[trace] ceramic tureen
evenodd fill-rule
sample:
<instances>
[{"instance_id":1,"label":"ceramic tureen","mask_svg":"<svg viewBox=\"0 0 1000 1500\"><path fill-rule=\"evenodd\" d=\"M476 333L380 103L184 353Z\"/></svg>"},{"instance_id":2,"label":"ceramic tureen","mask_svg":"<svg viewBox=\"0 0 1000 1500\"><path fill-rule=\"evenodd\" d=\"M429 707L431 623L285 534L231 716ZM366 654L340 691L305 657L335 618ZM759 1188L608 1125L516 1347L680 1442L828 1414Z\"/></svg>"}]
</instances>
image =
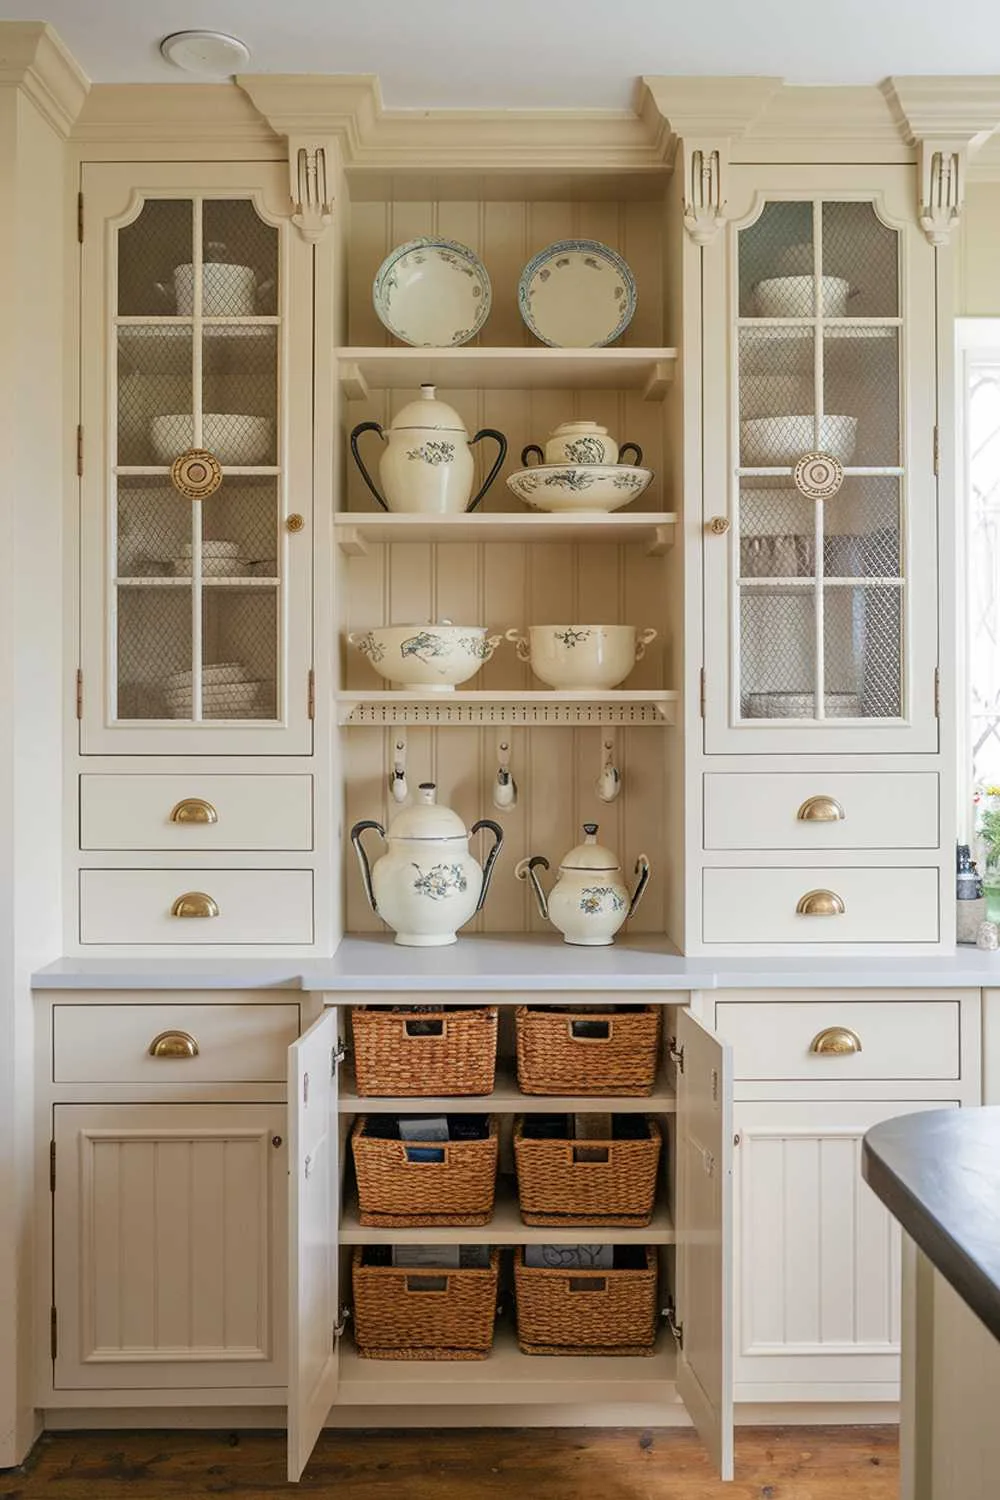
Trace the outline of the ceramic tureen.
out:
<instances>
[{"instance_id":1,"label":"ceramic tureen","mask_svg":"<svg viewBox=\"0 0 1000 1500\"><path fill-rule=\"evenodd\" d=\"M482 908L488 892L493 868L503 842L503 831L496 822L484 818L472 825L472 834L486 827L496 839L483 868L469 851L470 832L455 811L437 804L435 783L422 783L417 804L398 813L387 829L374 820L358 821L350 831L370 906L395 931L397 944L420 947L441 946L456 942L458 929ZM386 841L387 851L370 867L361 836L372 828Z\"/></svg>"},{"instance_id":2,"label":"ceramic tureen","mask_svg":"<svg viewBox=\"0 0 1000 1500\"><path fill-rule=\"evenodd\" d=\"M649 880L650 866L647 856L640 853L635 868L638 880L634 893L630 893L625 883L617 856L597 842L598 824L583 824L584 842L570 850L561 862L556 882L547 898L536 873L537 868L549 869L549 861L543 856L534 856L519 862L514 871L518 879L529 880L534 890L542 916L563 933L564 941L573 945L602 946L611 944L620 927L636 910Z\"/></svg>"},{"instance_id":3,"label":"ceramic tureen","mask_svg":"<svg viewBox=\"0 0 1000 1500\"><path fill-rule=\"evenodd\" d=\"M351 451L364 480L379 505L386 511L441 515L472 511L478 506L503 465L507 449L506 437L494 429L482 428L471 439L457 410L437 399L434 385L423 384L418 399L406 405L397 414L387 432L377 421L360 422L350 436ZM470 504L474 475L472 446L486 436L497 442L499 453L482 486ZM375 431L387 444L379 464L379 475L386 494L381 493L360 456L358 438L367 431Z\"/></svg>"}]
</instances>

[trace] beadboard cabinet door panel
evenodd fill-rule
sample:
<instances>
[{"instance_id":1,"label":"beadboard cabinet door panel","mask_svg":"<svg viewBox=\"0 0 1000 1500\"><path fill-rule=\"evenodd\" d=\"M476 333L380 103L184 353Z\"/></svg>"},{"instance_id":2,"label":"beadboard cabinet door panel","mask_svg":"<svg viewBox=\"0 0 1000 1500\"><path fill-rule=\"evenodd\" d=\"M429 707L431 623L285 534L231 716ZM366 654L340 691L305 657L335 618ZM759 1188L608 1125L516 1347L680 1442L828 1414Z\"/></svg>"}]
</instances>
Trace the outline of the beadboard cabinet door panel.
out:
<instances>
[{"instance_id":1,"label":"beadboard cabinet door panel","mask_svg":"<svg viewBox=\"0 0 1000 1500\"><path fill-rule=\"evenodd\" d=\"M900 1314L900 1237L898 1227L862 1180L859 1164L863 1133L881 1120L920 1110L949 1107L949 1101L737 1103L733 1109L739 1144L736 1154L737 1285L735 1381L738 1399L755 1399L752 1387L767 1384L776 1400L826 1399L815 1388L851 1385L860 1401L868 1388L880 1387L872 1399L893 1399L899 1376Z\"/></svg>"},{"instance_id":2,"label":"beadboard cabinet door panel","mask_svg":"<svg viewBox=\"0 0 1000 1500\"><path fill-rule=\"evenodd\" d=\"M55 1314L57 1337L54 1377L55 1389L158 1389L275 1386L285 1381L287 1330L284 1297L286 1280L287 1160L284 1105L99 1105L55 1107L56 1185L53 1201Z\"/></svg>"}]
</instances>

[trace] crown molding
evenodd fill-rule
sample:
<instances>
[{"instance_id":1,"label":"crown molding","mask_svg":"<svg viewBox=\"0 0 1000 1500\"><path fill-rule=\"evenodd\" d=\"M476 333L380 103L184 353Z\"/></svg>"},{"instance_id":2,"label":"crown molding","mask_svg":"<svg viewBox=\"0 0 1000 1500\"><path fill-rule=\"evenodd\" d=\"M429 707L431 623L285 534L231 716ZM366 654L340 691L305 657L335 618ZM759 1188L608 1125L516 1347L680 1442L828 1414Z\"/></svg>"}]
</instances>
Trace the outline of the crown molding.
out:
<instances>
[{"instance_id":1,"label":"crown molding","mask_svg":"<svg viewBox=\"0 0 1000 1500\"><path fill-rule=\"evenodd\" d=\"M93 86L71 136L75 143L120 145L124 142L145 146L168 146L210 142L219 148L252 147L263 149L268 156L283 155L274 132L244 94L231 84L177 84L110 84Z\"/></svg>"},{"instance_id":2,"label":"crown molding","mask_svg":"<svg viewBox=\"0 0 1000 1500\"><path fill-rule=\"evenodd\" d=\"M90 82L54 29L44 22L0 22L0 86L20 88L33 102L45 119L64 139L68 137L88 95Z\"/></svg>"},{"instance_id":3,"label":"crown molding","mask_svg":"<svg viewBox=\"0 0 1000 1500\"><path fill-rule=\"evenodd\" d=\"M901 76L887 79L882 87L900 132L917 148L919 167L918 211L920 224L929 242L936 247L946 246L961 221L970 158L993 136L1000 124L1000 77L955 77Z\"/></svg>"},{"instance_id":4,"label":"crown molding","mask_svg":"<svg viewBox=\"0 0 1000 1500\"><path fill-rule=\"evenodd\" d=\"M640 87L643 105L648 100L674 137L724 138L729 140L740 139L760 117L784 86L781 77L756 76L734 77L698 77L646 76L641 81Z\"/></svg>"}]
</instances>

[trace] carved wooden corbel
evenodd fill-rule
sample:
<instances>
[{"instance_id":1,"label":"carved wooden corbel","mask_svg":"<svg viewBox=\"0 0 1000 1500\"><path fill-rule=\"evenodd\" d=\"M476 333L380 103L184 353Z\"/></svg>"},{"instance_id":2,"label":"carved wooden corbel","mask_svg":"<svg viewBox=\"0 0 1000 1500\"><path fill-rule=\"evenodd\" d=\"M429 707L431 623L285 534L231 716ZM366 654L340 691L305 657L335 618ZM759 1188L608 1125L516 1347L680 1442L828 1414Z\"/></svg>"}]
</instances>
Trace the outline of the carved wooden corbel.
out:
<instances>
[{"instance_id":1,"label":"carved wooden corbel","mask_svg":"<svg viewBox=\"0 0 1000 1500\"><path fill-rule=\"evenodd\" d=\"M919 223L930 244L936 247L947 245L953 232L958 228L964 204L967 148L965 144L929 139L920 140L920 178Z\"/></svg>"},{"instance_id":2,"label":"carved wooden corbel","mask_svg":"<svg viewBox=\"0 0 1000 1500\"><path fill-rule=\"evenodd\" d=\"M292 221L307 242L316 243L324 237L332 224L334 205L335 160L327 142L289 136L288 145L290 192L293 206Z\"/></svg>"},{"instance_id":3,"label":"carved wooden corbel","mask_svg":"<svg viewBox=\"0 0 1000 1500\"><path fill-rule=\"evenodd\" d=\"M728 165L728 152L717 142L683 139L681 143L683 176L685 186L684 207L684 227L695 244L702 246L712 243L726 221L724 189L724 180Z\"/></svg>"}]
</instances>

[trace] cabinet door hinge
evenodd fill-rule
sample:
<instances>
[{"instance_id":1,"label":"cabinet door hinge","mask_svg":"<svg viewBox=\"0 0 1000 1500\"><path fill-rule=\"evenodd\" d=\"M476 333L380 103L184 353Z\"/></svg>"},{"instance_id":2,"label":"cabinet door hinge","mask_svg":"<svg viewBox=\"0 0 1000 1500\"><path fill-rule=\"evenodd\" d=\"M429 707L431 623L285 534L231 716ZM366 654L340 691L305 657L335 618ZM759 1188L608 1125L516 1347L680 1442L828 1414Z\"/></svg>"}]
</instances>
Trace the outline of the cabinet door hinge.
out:
<instances>
[{"instance_id":1,"label":"cabinet door hinge","mask_svg":"<svg viewBox=\"0 0 1000 1500\"><path fill-rule=\"evenodd\" d=\"M933 471L936 477L940 472L940 436L939 427L936 423L933 430Z\"/></svg>"},{"instance_id":2,"label":"cabinet door hinge","mask_svg":"<svg viewBox=\"0 0 1000 1500\"><path fill-rule=\"evenodd\" d=\"M77 669L76 676L76 718L82 721L83 713L83 674L81 669Z\"/></svg>"},{"instance_id":3,"label":"cabinet door hinge","mask_svg":"<svg viewBox=\"0 0 1000 1500\"><path fill-rule=\"evenodd\" d=\"M335 1078L338 1067L346 1058L346 1046L342 1039L338 1038L336 1046L331 1049L331 1076Z\"/></svg>"},{"instance_id":4,"label":"cabinet door hinge","mask_svg":"<svg viewBox=\"0 0 1000 1500\"><path fill-rule=\"evenodd\" d=\"M675 1308L673 1303L669 1302L663 1309L661 1314L672 1336L680 1349L683 1349L684 1340L683 1336L684 1332L683 1323L677 1321Z\"/></svg>"},{"instance_id":5,"label":"cabinet door hinge","mask_svg":"<svg viewBox=\"0 0 1000 1500\"><path fill-rule=\"evenodd\" d=\"M347 1324L351 1316L350 1308L345 1305L339 1311L338 1321L333 1325L332 1332L332 1346L335 1351L339 1339L343 1336L346 1330Z\"/></svg>"},{"instance_id":6,"label":"cabinet door hinge","mask_svg":"<svg viewBox=\"0 0 1000 1500\"><path fill-rule=\"evenodd\" d=\"M51 1360L56 1361L58 1350L58 1323L57 1308L53 1305L50 1309L50 1350Z\"/></svg>"},{"instance_id":7,"label":"cabinet door hinge","mask_svg":"<svg viewBox=\"0 0 1000 1500\"><path fill-rule=\"evenodd\" d=\"M84 195L81 190L77 196L77 233L78 243L82 244L84 239Z\"/></svg>"},{"instance_id":8,"label":"cabinet door hinge","mask_svg":"<svg viewBox=\"0 0 1000 1500\"><path fill-rule=\"evenodd\" d=\"M940 669L935 667L934 678L934 713L936 718L940 718Z\"/></svg>"},{"instance_id":9,"label":"cabinet door hinge","mask_svg":"<svg viewBox=\"0 0 1000 1500\"><path fill-rule=\"evenodd\" d=\"M699 705L701 718L705 719L706 699L706 677L705 670L702 666L700 670L700 696Z\"/></svg>"},{"instance_id":10,"label":"cabinet door hinge","mask_svg":"<svg viewBox=\"0 0 1000 1500\"><path fill-rule=\"evenodd\" d=\"M308 675L308 696L307 700L308 710L308 718L313 721L315 717L315 674L314 669L310 668Z\"/></svg>"},{"instance_id":11,"label":"cabinet door hinge","mask_svg":"<svg viewBox=\"0 0 1000 1500\"><path fill-rule=\"evenodd\" d=\"M678 1047L676 1043L676 1038L671 1037L668 1042L668 1056L670 1061L674 1063L680 1073L684 1074L684 1046Z\"/></svg>"},{"instance_id":12,"label":"cabinet door hinge","mask_svg":"<svg viewBox=\"0 0 1000 1500\"><path fill-rule=\"evenodd\" d=\"M56 1143L53 1138L50 1142L49 1158L50 1168L50 1192L54 1194L56 1186Z\"/></svg>"},{"instance_id":13,"label":"cabinet door hinge","mask_svg":"<svg viewBox=\"0 0 1000 1500\"><path fill-rule=\"evenodd\" d=\"M76 471L78 477L82 477L84 470L84 433L82 424L78 424L76 432Z\"/></svg>"}]
</instances>

